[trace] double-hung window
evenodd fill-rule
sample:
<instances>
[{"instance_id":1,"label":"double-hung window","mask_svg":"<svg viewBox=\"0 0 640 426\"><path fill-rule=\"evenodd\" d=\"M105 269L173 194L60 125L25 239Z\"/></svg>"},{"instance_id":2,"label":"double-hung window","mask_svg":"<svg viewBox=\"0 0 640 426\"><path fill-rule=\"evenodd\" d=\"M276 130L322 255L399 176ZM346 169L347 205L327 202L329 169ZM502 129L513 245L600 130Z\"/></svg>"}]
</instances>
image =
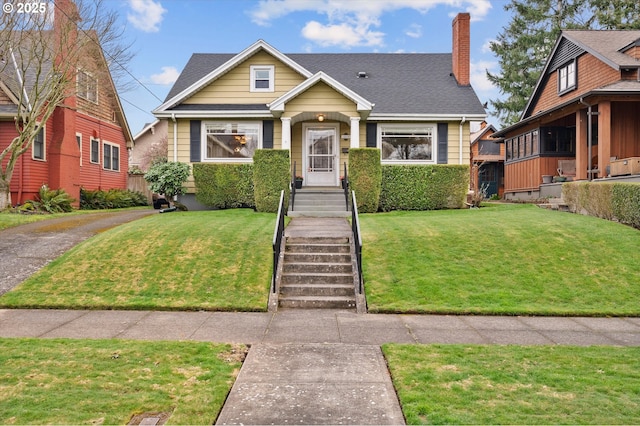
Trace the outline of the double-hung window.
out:
<instances>
[{"instance_id":1,"label":"double-hung window","mask_svg":"<svg viewBox=\"0 0 640 426\"><path fill-rule=\"evenodd\" d=\"M576 85L576 63L577 62L573 61L558 69L558 92L561 94L568 91L575 89Z\"/></svg>"},{"instance_id":2,"label":"double-hung window","mask_svg":"<svg viewBox=\"0 0 640 426\"><path fill-rule=\"evenodd\" d=\"M250 67L251 81L250 92L274 92L274 65L255 65Z\"/></svg>"},{"instance_id":3,"label":"double-hung window","mask_svg":"<svg viewBox=\"0 0 640 426\"><path fill-rule=\"evenodd\" d=\"M261 147L261 124L256 122L207 122L203 127L204 134L202 152L202 158L206 161L226 160L243 161L249 160L253 157L255 150Z\"/></svg>"},{"instance_id":4,"label":"double-hung window","mask_svg":"<svg viewBox=\"0 0 640 426\"><path fill-rule=\"evenodd\" d=\"M436 157L434 147L434 142L436 139L436 129L434 124L384 124L379 126L380 130L380 136L381 160L386 161L409 162L436 162Z\"/></svg>"},{"instance_id":5,"label":"double-hung window","mask_svg":"<svg viewBox=\"0 0 640 426\"><path fill-rule=\"evenodd\" d=\"M104 141L103 148L103 169L117 171L120 169L119 164L119 151L120 149L118 145L112 144Z\"/></svg>"},{"instance_id":6,"label":"double-hung window","mask_svg":"<svg viewBox=\"0 0 640 426\"><path fill-rule=\"evenodd\" d=\"M91 138L90 143L90 162L93 163L98 164L99 162L99 148L100 144L99 140L95 138Z\"/></svg>"},{"instance_id":7,"label":"double-hung window","mask_svg":"<svg viewBox=\"0 0 640 426\"><path fill-rule=\"evenodd\" d=\"M97 79L93 76L85 71L79 70L77 74L77 95L81 98L96 103L98 102L98 88Z\"/></svg>"},{"instance_id":8,"label":"double-hung window","mask_svg":"<svg viewBox=\"0 0 640 426\"><path fill-rule=\"evenodd\" d=\"M34 138L32 146L32 155L33 159L41 160L45 160L45 144L44 127L42 127Z\"/></svg>"}]
</instances>

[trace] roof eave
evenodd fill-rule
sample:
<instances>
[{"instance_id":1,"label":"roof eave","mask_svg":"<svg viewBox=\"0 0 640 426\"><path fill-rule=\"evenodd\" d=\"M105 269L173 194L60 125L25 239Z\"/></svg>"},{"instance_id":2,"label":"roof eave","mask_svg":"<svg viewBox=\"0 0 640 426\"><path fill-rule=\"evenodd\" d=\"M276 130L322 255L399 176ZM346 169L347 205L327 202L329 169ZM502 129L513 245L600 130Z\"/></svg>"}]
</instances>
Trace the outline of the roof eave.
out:
<instances>
[{"instance_id":1,"label":"roof eave","mask_svg":"<svg viewBox=\"0 0 640 426\"><path fill-rule=\"evenodd\" d=\"M220 118L274 118L274 115L270 111L240 110L217 111L205 110L191 110L187 111L167 111L153 112L154 116L158 118L213 118L211 119Z\"/></svg>"},{"instance_id":2,"label":"roof eave","mask_svg":"<svg viewBox=\"0 0 640 426\"><path fill-rule=\"evenodd\" d=\"M487 116L487 114L434 114L412 113L378 113L372 112L369 117L369 121L464 121L483 121Z\"/></svg>"}]
</instances>

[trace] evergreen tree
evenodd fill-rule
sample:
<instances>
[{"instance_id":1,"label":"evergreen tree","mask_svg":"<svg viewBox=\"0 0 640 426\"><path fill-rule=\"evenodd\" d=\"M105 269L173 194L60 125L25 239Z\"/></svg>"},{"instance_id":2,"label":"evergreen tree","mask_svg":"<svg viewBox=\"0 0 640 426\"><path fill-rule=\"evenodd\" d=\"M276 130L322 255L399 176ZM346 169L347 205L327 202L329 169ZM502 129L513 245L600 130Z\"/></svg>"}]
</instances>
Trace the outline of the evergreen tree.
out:
<instances>
[{"instance_id":1,"label":"evergreen tree","mask_svg":"<svg viewBox=\"0 0 640 426\"><path fill-rule=\"evenodd\" d=\"M499 88L501 95L506 95L501 99L490 100L493 111L500 119L502 126L508 126L518 121L531 95L549 55L562 29L621 29L640 28L640 3L636 0L512 0L505 6L505 10L511 13L512 17L510 22L490 45L492 52L498 57L501 71L495 74L487 72L488 79Z\"/></svg>"}]
</instances>

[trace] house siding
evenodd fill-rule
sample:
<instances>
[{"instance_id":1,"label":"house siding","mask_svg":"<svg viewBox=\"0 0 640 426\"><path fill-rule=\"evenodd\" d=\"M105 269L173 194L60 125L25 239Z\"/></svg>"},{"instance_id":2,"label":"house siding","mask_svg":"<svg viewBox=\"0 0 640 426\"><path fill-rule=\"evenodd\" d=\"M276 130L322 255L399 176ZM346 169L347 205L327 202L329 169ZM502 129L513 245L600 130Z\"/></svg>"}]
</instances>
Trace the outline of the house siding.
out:
<instances>
[{"instance_id":1,"label":"house siding","mask_svg":"<svg viewBox=\"0 0 640 426\"><path fill-rule=\"evenodd\" d=\"M283 116L288 117L293 117L298 114L306 112L328 113L329 112L339 112L349 117L356 116L360 116L356 109L356 104L323 82L319 82L301 94L287 103L285 109Z\"/></svg>"},{"instance_id":2,"label":"house siding","mask_svg":"<svg viewBox=\"0 0 640 426\"><path fill-rule=\"evenodd\" d=\"M579 57L577 61L577 84L576 89L566 93L562 96L558 96L558 70L554 71L546 77L541 91L537 101L529 108L527 116L534 115L536 112L549 109L555 106L560 102L578 97L594 89L614 82L620 80L620 72L612 68L590 54L586 54Z\"/></svg>"},{"instance_id":3,"label":"house siding","mask_svg":"<svg viewBox=\"0 0 640 426\"><path fill-rule=\"evenodd\" d=\"M183 104L237 104L268 103L284 94L305 80L301 75L265 51L260 51L243 62L225 74L184 101ZM250 92L250 85L251 81L250 70L251 65L274 65L275 69L274 74L275 81L274 92Z\"/></svg>"}]
</instances>

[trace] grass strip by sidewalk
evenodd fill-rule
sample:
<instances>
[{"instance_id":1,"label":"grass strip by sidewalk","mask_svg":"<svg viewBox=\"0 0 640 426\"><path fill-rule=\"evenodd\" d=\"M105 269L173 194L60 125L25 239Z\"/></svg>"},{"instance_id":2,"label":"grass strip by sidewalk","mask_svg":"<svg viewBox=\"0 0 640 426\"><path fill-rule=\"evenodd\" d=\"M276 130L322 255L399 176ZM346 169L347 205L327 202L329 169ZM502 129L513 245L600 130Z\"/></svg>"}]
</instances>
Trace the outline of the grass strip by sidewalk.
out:
<instances>
[{"instance_id":1,"label":"grass strip by sidewalk","mask_svg":"<svg viewBox=\"0 0 640 426\"><path fill-rule=\"evenodd\" d=\"M364 243L363 256L365 286L369 312L392 312L549 315L640 315L640 263L638 255L640 244L640 231L626 226L593 217L550 211L531 205L489 205L480 209L421 212L400 212L361 215L361 225Z\"/></svg>"},{"instance_id":2,"label":"grass strip by sidewalk","mask_svg":"<svg viewBox=\"0 0 640 426\"><path fill-rule=\"evenodd\" d=\"M169 424L213 424L240 368L246 347L194 342L146 342L121 340L9 339L2 338L0 345L0 424L127 424L133 415L144 413L170 413Z\"/></svg>"},{"instance_id":3,"label":"grass strip by sidewalk","mask_svg":"<svg viewBox=\"0 0 640 426\"><path fill-rule=\"evenodd\" d=\"M385 345L383 349L408 424L640 424L640 348L603 347L527 346L503 346Z\"/></svg>"},{"instance_id":4,"label":"grass strip by sidewalk","mask_svg":"<svg viewBox=\"0 0 640 426\"><path fill-rule=\"evenodd\" d=\"M264 213L256 213L248 209L218 211L180 212L153 215L109 230L78 245L0 298L0 306L11 308L126 309L157 309L266 311L272 267L271 239L276 215Z\"/></svg>"}]
</instances>

